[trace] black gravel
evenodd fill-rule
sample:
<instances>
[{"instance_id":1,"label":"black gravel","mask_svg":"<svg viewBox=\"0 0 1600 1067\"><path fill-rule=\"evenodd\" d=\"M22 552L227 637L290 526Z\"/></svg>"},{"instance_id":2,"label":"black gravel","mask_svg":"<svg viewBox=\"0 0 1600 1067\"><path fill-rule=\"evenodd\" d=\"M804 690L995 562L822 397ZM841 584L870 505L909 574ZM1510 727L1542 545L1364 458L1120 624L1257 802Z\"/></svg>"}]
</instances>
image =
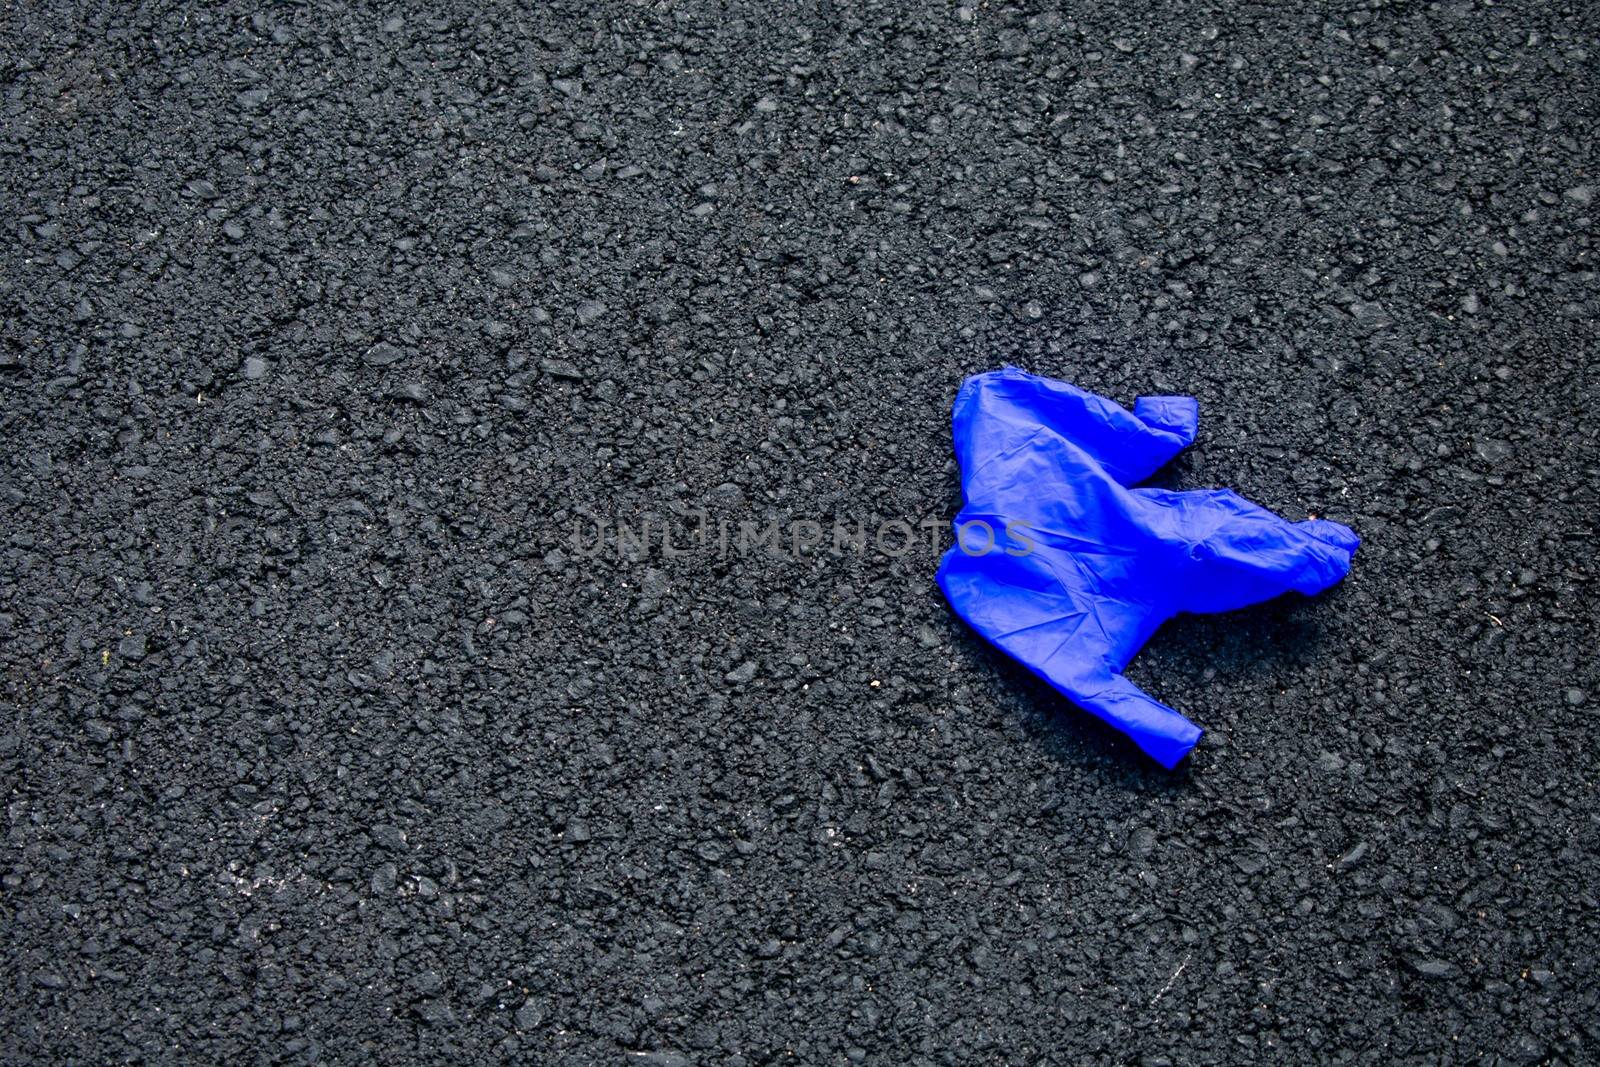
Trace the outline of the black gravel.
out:
<instances>
[{"instance_id":1,"label":"black gravel","mask_svg":"<svg viewBox=\"0 0 1600 1067\"><path fill-rule=\"evenodd\" d=\"M1597 313L1595 200L1600 11L1589 3L1091 4L1055 12L825 1L813 4L469 4L396 14L389 5L0 5L0 300L1 1058L8 1062L838 1064L1594 1061L1600 1037ZM1192 761L1170 776L985 647L954 620L932 584L935 549L830 543L799 553L722 549L717 529L948 518L957 506L947 407L962 376L1009 361L1120 398L1172 390L1201 398L1201 439L1165 484L1230 486L1287 515L1326 514L1364 536L1352 576L1333 592L1163 629L1131 675L1209 731ZM655 540L586 557L574 531L654 516L714 535L670 554Z\"/></svg>"}]
</instances>

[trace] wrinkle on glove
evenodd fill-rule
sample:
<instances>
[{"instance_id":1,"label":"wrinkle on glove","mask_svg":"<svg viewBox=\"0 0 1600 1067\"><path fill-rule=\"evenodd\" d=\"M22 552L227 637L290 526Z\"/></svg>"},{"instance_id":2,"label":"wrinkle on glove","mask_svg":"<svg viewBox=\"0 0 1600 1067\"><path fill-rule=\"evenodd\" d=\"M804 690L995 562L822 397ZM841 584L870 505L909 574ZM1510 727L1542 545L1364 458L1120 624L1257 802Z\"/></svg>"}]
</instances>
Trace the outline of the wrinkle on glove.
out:
<instances>
[{"instance_id":1,"label":"wrinkle on glove","mask_svg":"<svg viewBox=\"0 0 1600 1067\"><path fill-rule=\"evenodd\" d=\"M1008 367L966 380L953 405L953 432L965 502L955 521L957 542L942 558L937 581L956 612L990 642L1023 664L1078 706L1122 731L1164 767L1172 768L1194 748L1202 731L1185 717L1138 689L1121 672L1162 622L1180 612L1206 613L1232 610L1293 591L1315 595L1347 574L1359 538L1348 527L1322 519L1291 523L1227 490L1176 492L1131 486L1154 473L1194 440L1199 415L1195 399L1171 396L1139 397L1131 410L1069 384Z\"/></svg>"}]
</instances>

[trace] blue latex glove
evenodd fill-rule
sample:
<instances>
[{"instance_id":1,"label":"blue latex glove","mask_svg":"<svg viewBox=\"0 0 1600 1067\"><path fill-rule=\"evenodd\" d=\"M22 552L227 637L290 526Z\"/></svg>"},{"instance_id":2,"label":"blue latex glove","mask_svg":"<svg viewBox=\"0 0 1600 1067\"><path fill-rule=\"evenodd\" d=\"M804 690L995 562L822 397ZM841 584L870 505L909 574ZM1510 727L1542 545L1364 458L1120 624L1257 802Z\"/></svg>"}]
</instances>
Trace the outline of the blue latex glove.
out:
<instances>
[{"instance_id":1,"label":"blue latex glove","mask_svg":"<svg viewBox=\"0 0 1600 1067\"><path fill-rule=\"evenodd\" d=\"M943 557L937 580L956 612L988 640L1029 668L1070 700L1123 732L1161 764L1171 769L1193 749L1202 731L1183 716L1139 690L1121 672L1161 623L1179 612L1225 612L1293 591L1314 595L1345 576L1359 539L1348 527L1325 520L1289 522L1227 490L1180 492L1128 487L1152 474L1195 440L1198 404L1188 397L1139 397L1132 410L1073 386L1008 367L967 379L953 404L953 431L965 502L955 521L957 542Z\"/></svg>"}]
</instances>

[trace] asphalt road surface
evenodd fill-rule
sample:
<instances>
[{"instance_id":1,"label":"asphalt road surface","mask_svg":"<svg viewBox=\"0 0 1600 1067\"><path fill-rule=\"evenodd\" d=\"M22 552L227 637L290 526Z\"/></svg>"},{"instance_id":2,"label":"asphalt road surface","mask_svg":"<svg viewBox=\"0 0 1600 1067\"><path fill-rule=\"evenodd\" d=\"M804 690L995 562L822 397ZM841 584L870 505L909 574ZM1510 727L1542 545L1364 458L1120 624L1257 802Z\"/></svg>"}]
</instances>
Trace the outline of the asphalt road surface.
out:
<instances>
[{"instance_id":1,"label":"asphalt road surface","mask_svg":"<svg viewBox=\"0 0 1600 1067\"><path fill-rule=\"evenodd\" d=\"M658 3L138 6L0 3L0 687L0 1058L9 1063L873 1064L1593 1062L1600 1053L1600 819L1596 210L1600 10L1588 2L1054 5ZM1131 668L1133 679L1208 731L1190 761L1168 774L971 635L932 585L940 530L959 505L947 412L963 376L1008 362L1118 398L1174 391L1200 398L1201 436L1159 484L1231 487L1284 515L1344 521L1364 538L1349 579L1330 593L1166 626Z\"/></svg>"}]
</instances>

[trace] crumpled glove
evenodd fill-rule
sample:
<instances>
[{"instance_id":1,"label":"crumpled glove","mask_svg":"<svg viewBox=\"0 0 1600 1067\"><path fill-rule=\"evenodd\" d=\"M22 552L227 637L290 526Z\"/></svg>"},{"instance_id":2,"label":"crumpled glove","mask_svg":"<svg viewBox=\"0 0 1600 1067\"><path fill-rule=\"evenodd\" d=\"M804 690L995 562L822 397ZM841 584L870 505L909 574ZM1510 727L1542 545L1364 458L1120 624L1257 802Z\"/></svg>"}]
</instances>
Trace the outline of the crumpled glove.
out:
<instances>
[{"instance_id":1,"label":"crumpled glove","mask_svg":"<svg viewBox=\"0 0 1600 1067\"><path fill-rule=\"evenodd\" d=\"M1074 703L1125 734L1169 770L1194 748L1202 731L1182 715L1144 693L1121 672L1163 621L1180 612L1224 612L1293 591L1314 595L1344 578L1359 540L1350 528L1324 519L1291 523L1227 490L1179 492L1129 487L1148 477L1195 440L1198 404L1189 397L1162 396L1137 398L1132 410L1071 385L1009 367L968 378L953 404L953 433L965 501L955 520L956 543L942 558L937 581L956 612L987 640L1026 666Z\"/></svg>"}]
</instances>

